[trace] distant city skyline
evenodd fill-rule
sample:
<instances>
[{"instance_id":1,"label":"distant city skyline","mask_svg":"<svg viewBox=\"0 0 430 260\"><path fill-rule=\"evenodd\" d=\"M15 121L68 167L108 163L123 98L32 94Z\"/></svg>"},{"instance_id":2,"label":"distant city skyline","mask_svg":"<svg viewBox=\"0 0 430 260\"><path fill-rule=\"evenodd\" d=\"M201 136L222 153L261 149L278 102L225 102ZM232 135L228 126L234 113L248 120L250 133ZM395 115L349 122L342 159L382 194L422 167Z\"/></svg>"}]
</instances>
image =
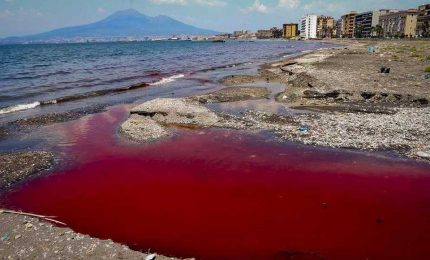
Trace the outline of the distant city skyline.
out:
<instances>
[{"instance_id":1,"label":"distant city skyline","mask_svg":"<svg viewBox=\"0 0 430 260\"><path fill-rule=\"evenodd\" d=\"M208 29L225 32L244 29L254 30L276 26L281 27L284 22L298 22L303 15L310 13L329 15L339 18L343 13L354 10L359 12L384 8L393 8L400 9L415 8L427 2L420 0L396 0L392 1L386 0L377 1L369 0L356 1L348 0L344 1L322 0L239 0L235 1L223 0L90 0L46 0L42 1L34 0L0 0L0 37L17 36L39 33L67 26L74 26L98 21L119 10L131 8L150 16L167 15L186 23Z\"/></svg>"}]
</instances>

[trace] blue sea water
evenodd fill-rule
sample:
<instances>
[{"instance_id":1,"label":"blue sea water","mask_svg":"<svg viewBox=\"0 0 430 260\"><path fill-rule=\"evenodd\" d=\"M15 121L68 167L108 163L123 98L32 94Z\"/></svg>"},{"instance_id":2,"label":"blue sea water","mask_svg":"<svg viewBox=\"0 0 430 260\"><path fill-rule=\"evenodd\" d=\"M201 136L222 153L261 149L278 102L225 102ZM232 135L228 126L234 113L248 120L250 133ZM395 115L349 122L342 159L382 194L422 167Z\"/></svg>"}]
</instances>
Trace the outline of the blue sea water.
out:
<instances>
[{"instance_id":1,"label":"blue sea water","mask_svg":"<svg viewBox=\"0 0 430 260\"><path fill-rule=\"evenodd\" d=\"M176 93L186 94L185 89L193 87L210 88L211 82L216 82L216 75L220 76L219 72L227 70L232 73L240 71L243 73L259 64L293 54L322 47L323 43L313 42L264 41L246 42L229 42L223 43L180 41L159 41L153 42L65 44L23 45L0 45L0 118L50 105L52 112L59 108L61 103L73 103L77 106L110 102L124 102L144 96L160 96Z\"/></svg>"}]
</instances>

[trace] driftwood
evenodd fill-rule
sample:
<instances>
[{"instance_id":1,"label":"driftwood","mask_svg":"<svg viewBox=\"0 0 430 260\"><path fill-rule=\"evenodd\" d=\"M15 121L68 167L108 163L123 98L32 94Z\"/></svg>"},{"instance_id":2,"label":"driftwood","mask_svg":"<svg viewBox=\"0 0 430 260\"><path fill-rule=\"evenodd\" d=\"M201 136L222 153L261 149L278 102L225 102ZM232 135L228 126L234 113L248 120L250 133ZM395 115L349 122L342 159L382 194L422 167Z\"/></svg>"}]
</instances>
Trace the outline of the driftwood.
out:
<instances>
[{"instance_id":1,"label":"driftwood","mask_svg":"<svg viewBox=\"0 0 430 260\"><path fill-rule=\"evenodd\" d=\"M5 213L10 214L21 215L26 216L33 217L41 219L58 224L66 226L68 225L60 221L53 219L56 216L46 216L35 214L22 212L14 211L10 210L0 209L0 214Z\"/></svg>"}]
</instances>

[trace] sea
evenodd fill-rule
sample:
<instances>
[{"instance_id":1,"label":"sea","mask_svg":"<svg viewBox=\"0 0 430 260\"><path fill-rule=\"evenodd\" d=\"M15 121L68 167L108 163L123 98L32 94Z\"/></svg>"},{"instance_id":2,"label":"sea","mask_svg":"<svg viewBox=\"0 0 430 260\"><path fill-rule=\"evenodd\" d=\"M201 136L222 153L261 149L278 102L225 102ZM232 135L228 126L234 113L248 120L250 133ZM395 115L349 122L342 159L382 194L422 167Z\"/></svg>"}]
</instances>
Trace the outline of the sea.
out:
<instances>
[{"instance_id":1,"label":"sea","mask_svg":"<svg viewBox=\"0 0 430 260\"><path fill-rule=\"evenodd\" d=\"M303 52L324 47L324 43L317 42L263 41L234 41L222 43L185 41L148 41L146 42L85 43L79 44L52 44L6 45L0 46L0 122L13 120L17 118L46 113L59 112L90 106L102 106L133 102L139 99L149 99L157 97L189 95L194 92L211 90L223 76L230 74L244 74L255 73L260 64Z\"/></svg>"}]
</instances>

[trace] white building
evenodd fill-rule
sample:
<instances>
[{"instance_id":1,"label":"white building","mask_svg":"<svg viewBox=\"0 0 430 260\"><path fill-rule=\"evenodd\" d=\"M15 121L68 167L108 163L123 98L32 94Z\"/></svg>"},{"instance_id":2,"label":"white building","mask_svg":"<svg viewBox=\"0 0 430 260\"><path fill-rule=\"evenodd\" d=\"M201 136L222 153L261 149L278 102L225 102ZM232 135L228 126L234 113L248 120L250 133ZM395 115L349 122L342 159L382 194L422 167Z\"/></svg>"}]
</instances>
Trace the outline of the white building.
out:
<instances>
[{"instance_id":1,"label":"white building","mask_svg":"<svg viewBox=\"0 0 430 260\"><path fill-rule=\"evenodd\" d=\"M301 19L301 28L300 35L302 38L309 39L313 39L317 38L317 22L318 16L316 15L307 15Z\"/></svg>"}]
</instances>

